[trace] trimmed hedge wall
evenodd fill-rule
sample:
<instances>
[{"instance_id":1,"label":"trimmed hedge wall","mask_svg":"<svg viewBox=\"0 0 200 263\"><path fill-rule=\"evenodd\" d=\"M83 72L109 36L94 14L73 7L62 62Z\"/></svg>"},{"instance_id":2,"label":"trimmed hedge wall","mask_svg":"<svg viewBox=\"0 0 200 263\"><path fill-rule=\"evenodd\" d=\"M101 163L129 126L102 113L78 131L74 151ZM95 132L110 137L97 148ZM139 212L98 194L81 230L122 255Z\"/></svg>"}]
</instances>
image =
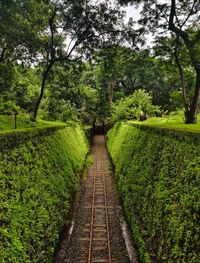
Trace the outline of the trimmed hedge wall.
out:
<instances>
[{"instance_id":1,"label":"trimmed hedge wall","mask_svg":"<svg viewBox=\"0 0 200 263\"><path fill-rule=\"evenodd\" d=\"M11 133L11 134L0 135L0 262L5 263L52 262L55 247L58 241L60 232L63 227L70 205L72 194L76 191L79 186L79 173L83 166L85 156L87 152L87 144L85 136L81 128L75 125L68 126L66 127L62 126Z\"/></svg>"},{"instance_id":2,"label":"trimmed hedge wall","mask_svg":"<svg viewBox=\"0 0 200 263\"><path fill-rule=\"evenodd\" d=\"M115 166L118 189L123 202L125 212L135 240L140 258L143 263L151 262L184 263L195 263L200 262L200 256L199 252L200 244L200 215L199 211L200 205L200 135L186 132L171 131L157 128L141 126L135 127L129 124L117 123L114 127L108 134L108 148Z\"/></svg>"}]
</instances>

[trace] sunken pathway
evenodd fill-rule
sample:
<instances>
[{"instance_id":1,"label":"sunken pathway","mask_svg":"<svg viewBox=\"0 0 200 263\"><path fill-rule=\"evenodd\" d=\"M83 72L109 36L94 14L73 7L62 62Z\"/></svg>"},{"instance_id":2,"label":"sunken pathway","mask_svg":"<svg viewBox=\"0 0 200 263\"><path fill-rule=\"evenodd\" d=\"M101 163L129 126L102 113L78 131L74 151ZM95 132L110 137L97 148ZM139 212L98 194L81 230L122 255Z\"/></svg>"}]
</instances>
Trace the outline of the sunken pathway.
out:
<instances>
[{"instance_id":1,"label":"sunken pathway","mask_svg":"<svg viewBox=\"0 0 200 263\"><path fill-rule=\"evenodd\" d=\"M118 200L112 173L111 165L105 145L105 139L103 135L96 135L94 138L94 143L92 148L93 162L92 166L88 169L86 177L82 179L82 188L80 193L79 200L73 225L73 229L70 238L63 241L57 254L55 260L56 263L116 263L138 263L136 252L130 241L126 230L121 230L126 228L123 224L123 218Z\"/></svg>"}]
</instances>

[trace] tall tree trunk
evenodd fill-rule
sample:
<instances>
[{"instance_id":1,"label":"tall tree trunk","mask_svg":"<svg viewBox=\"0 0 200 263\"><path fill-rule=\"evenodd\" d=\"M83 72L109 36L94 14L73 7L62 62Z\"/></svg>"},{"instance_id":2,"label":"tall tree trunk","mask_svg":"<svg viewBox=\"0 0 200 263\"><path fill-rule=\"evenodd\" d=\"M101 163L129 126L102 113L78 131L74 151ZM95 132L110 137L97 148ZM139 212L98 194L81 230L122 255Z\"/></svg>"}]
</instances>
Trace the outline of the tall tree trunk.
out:
<instances>
[{"instance_id":1,"label":"tall tree trunk","mask_svg":"<svg viewBox=\"0 0 200 263\"><path fill-rule=\"evenodd\" d=\"M185 114L186 121L185 121L187 124L192 123L197 123L197 117L199 105L200 95L200 68L196 69L196 81L195 90L192 102L190 106L190 107L189 111Z\"/></svg>"},{"instance_id":2,"label":"tall tree trunk","mask_svg":"<svg viewBox=\"0 0 200 263\"><path fill-rule=\"evenodd\" d=\"M185 122L186 122L189 111L189 102L187 94L187 91L185 86L184 75L184 71L181 64L179 57L178 50L180 42L179 41L179 37L177 37L176 40L176 44L174 52L175 60L176 63L178 67L179 72L179 76L181 85L183 101L185 112Z\"/></svg>"},{"instance_id":3,"label":"tall tree trunk","mask_svg":"<svg viewBox=\"0 0 200 263\"><path fill-rule=\"evenodd\" d=\"M43 76L41 88L39 96L36 102L35 107L33 113L33 121L36 121L39 107L43 97L44 96L44 92L47 80L49 76L49 73L53 65L53 62L50 62L47 67L43 74Z\"/></svg>"}]
</instances>

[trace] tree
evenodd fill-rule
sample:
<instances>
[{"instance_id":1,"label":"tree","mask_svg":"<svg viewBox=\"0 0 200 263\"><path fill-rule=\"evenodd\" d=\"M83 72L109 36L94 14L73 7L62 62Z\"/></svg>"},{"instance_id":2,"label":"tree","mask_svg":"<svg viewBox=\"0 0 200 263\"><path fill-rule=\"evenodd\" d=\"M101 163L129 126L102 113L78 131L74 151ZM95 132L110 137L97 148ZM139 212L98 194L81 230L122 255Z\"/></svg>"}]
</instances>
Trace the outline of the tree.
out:
<instances>
[{"instance_id":1,"label":"tree","mask_svg":"<svg viewBox=\"0 0 200 263\"><path fill-rule=\"evenodd\" d=\"M31 112L34 105L34 102L36 99L40 90L40 82L39 73L41 69L39 68L33 68L23 67L20 65L16 65L15 67L15 71L12 88L13 99L18 106L24 111L29 113Z\"/></svg>"},{"instance_id":2,"label":"tree","mask_svg":"<svg viewBox=\"0 0 200 263\"><path fill-rule=\"evenodd\" d=\"M149 28L154 32L159 28L167 28L174 33L177 38L182 40L185 46L191 62L191 64L195 71L196 79L192 99L189 103L185 109L185 123L197 123L197 115L200 98L200 58L199 54L200 44L199 45L200 37L200 27L198 26L200 7L200 2L196 0L184 1L180 1L178 2L175 0L168 1L164 4L157 0L152 1L132 0L118 0L122 4L132 3L135 4L143 3L142 19L140 21L142 25Z\"/></svg>"},{"instance_id":3,"label":"tree","mask_svg":"<svg viewBox=\"0 0 200 263\"><path fill-rule=\"evenodd\" d=\"M49 18L49 25L46 38L46 43L42 53L44 65L44 70L42 78L41 91L35 105L33 116L33 120L36 120L38 109L44 94L45 86L51 70L55 63L65 64L79 59L83 56L87 57L89 55L96 49L104 45L110 41L117 41L120 32L120 22L121 14L117 9L113 9L111 4L107 1L102 2L97 5L92 2L94 1L84 1L82 0L76 1L72 1L58 2L51 2L51 14ZM66 47L66 40L69 42Z\"/></svg>"},{"instance_id":4,"label":"tree","mask_svg":"<svg viewBox=\"0 0 200 263\"><path fill-rule=\"evenodd\" d=\"M2 104L1 105L0 112L7 115L14 115L14 129L18 128L17 127L17 116L20 110L20 109L14 102L10 101L7 101Z\"/></svg>"},{"instance_id":5,"label":"tree","mask_svg":"<svg viewBox=\"0 0 200 263\"><path fill-rule=\"evenodd\" d=\"M14 95L16 95L16 90L14 91L16 79L16 68L22 67L26 68L28 66L35 65L38 55L42 42L44 33L46 29L47 19L49 11L49 1L44 0L40 1L36 0L16 0L18 1L10 0L6 1L4 0L0 0L0 70L0 74L1 94L4 100L9 100L12 96L12 102L17 103ZM24 85L25 90L21 90L21 95L25 95L27 90Z\"/></svg>"},{"instance_id":6,"label":"tree","mask_svg":"<svg viewBox=\"0 0 200 263\"><path fill-rule=\"evenodd\" d=\"M30 113L31 112L34 105L34 101L35 101L38 95L40 88L39 67L38 69L34 68L30 68L25 66L14 64L11 65L7 64L1 64L2 68L2 71L0 71L3 76L0 75L0 79L1 93L2 103L6 102L7 101L11 101L17 105L18 106L19 106L22 111Z\"/></svg>"},{"instance_id":7,"label":"tree","mask_svg":"<svg viewBox=\"0 0 200 263\"><path fill-rule=\"evenodd\" d=\"M49 79L48 90L48 94L45 105L45 117L52 119L58 119L64 121L68 119L80 120L85 123L89 123L93 115L96 115L97 107L97 97L98 93L91 78L93 76L93 72L91 71L91 67L88 63L80 62L76 62L66 67L68 68L63 68L62 65L55 65L52 71L53 73ZM44 103L40 106L43 107Z\"/></svg>"},{"instance_id":8,"label":"tree","mask_svg":"<svg viewBox=\"0 0 200 263\"><path fill-rule=\"evenodd\" d=\"M191 62L185 46L182 40L174 36L169 36L165 37L156 37L156 44L154 48L154 52L157 57L161 58L168 64L166 69L173 78L174 80L174 94L181 94L178 92L182 90L182 108L185 108L186 113L189 109L189 104L192 99L194 90L195 82L195 72L191 64ZM181 105L179 102L179 106Z\"/></svg>"},{"instance_id":9,"label":"tree","mask_svg":"<svg viewBox=\"0 0 200 263\"><path fill-rule=\"evenodd\" d=\"M106 93L107 100L110 105L121 98L131 95L134 91L142 88L151 94L154 104L160 105L165 110L169 109L170 103L170 97L169 92L175 89L174 80L174 67L171 66L168 60L151 54L148 50L142 50L140 51L117 45L112 45L105 48L98 53L96 60L96 74L97 86L102 87L102 91ZM171 72L167 69L170 68Z\"/></svg>"},{"instance_id":10,"label":"tree","mask_svg":"<svg viewBox=\"0 0 200 263\"><path fill-rule=\"evenodd\" d=\"M191 26L187 29L183 29L183 27L192 16L197 14L200 10L200 3L195 0L187 4L186 2L179 7L189 8L189 13L182 23L178 18L176 19L177 15L177 10L178 6L175 0L171 0L171 5L169 21L169 28L172 32L176 34L177 38L177 48L179 43L178 42L179 38L182 39L186 47L193 66L195 70L196 74L196 81L194 93L192 100L190 104L187 103L186 98L185 92L184 83L182 83L183 94L185 107L185 115L186 123L197 123L197 116L200 98L200 56L197 54L200 50L200 28L192 27ZM182 71L177 52L175 54L180 73L181 79L183 79L182 75ZM198 21L193 20L193 23ZM175 23L175 18L177 21Z\"/></svg>"},{"instance_id":11,"label":"tree","mask_svg":"<svg viewBox=\"0 0 200 263\"><path fill-rule=\"evenodd\" d=\"M40 45L40 40L43 33L46 27L48 10L48 1L28 0L16 0L18 1L10 0L0 0L0 63L6 63L18 60L25 61L32 61L32 56L36 54Z\"/></svg>"}]
</instances>

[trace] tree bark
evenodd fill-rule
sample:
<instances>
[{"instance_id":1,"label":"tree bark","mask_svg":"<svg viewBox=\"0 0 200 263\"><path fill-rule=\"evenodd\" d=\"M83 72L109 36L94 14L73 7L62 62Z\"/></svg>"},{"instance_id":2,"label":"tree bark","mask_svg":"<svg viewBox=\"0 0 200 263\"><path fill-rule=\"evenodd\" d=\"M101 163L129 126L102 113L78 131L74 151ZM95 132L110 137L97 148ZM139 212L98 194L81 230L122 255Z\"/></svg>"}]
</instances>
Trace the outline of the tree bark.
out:
<instances>
[{"instance_id":1,"label":"tree bark","mask_svg":"<svg viewBox=\"0 0 200 263\"><path fill-rule=\"evenodd\" d=\"M35 107L33 113L33 121L36 121L39 107L41 102L44 95L45 88L47 80L49 76L50 71L54 63L53 62L52 60L48 65L46 69L43 74L42 84L41 87L40 94L36 102Z\"/></svg>"},{"instance_id":2,"label":"tree bark","mask_svg":"<svg viewBox=\"0 0 200 263\"><path fill-rule=\"evenodd\" d=\"M179 37L177 37L176 40L176 44L174 52L175 60L176 63L178 67L179 72L179 76L181 85L183 101L184 106L185 110L185 119L188 114L189 110L189 103L187 95L187 91L185 85L184 76L184 72L180 61L178 52L179 44L180 44L179 41Z\"/></svg>"},{"instance_id":3,"label":"tree bark","mask_svg":"<svg viewBox=\"0 0 200 263\"><path fill-rule=\"evenodd\" d=\"M185 123L188 124L193 123L197 123L197 117L199 105L200 97L200 68L196 70L196 81L195 90L192 102L190 106L190 107L189 111L185 113Z\"/></svg>"}]
</instances>

